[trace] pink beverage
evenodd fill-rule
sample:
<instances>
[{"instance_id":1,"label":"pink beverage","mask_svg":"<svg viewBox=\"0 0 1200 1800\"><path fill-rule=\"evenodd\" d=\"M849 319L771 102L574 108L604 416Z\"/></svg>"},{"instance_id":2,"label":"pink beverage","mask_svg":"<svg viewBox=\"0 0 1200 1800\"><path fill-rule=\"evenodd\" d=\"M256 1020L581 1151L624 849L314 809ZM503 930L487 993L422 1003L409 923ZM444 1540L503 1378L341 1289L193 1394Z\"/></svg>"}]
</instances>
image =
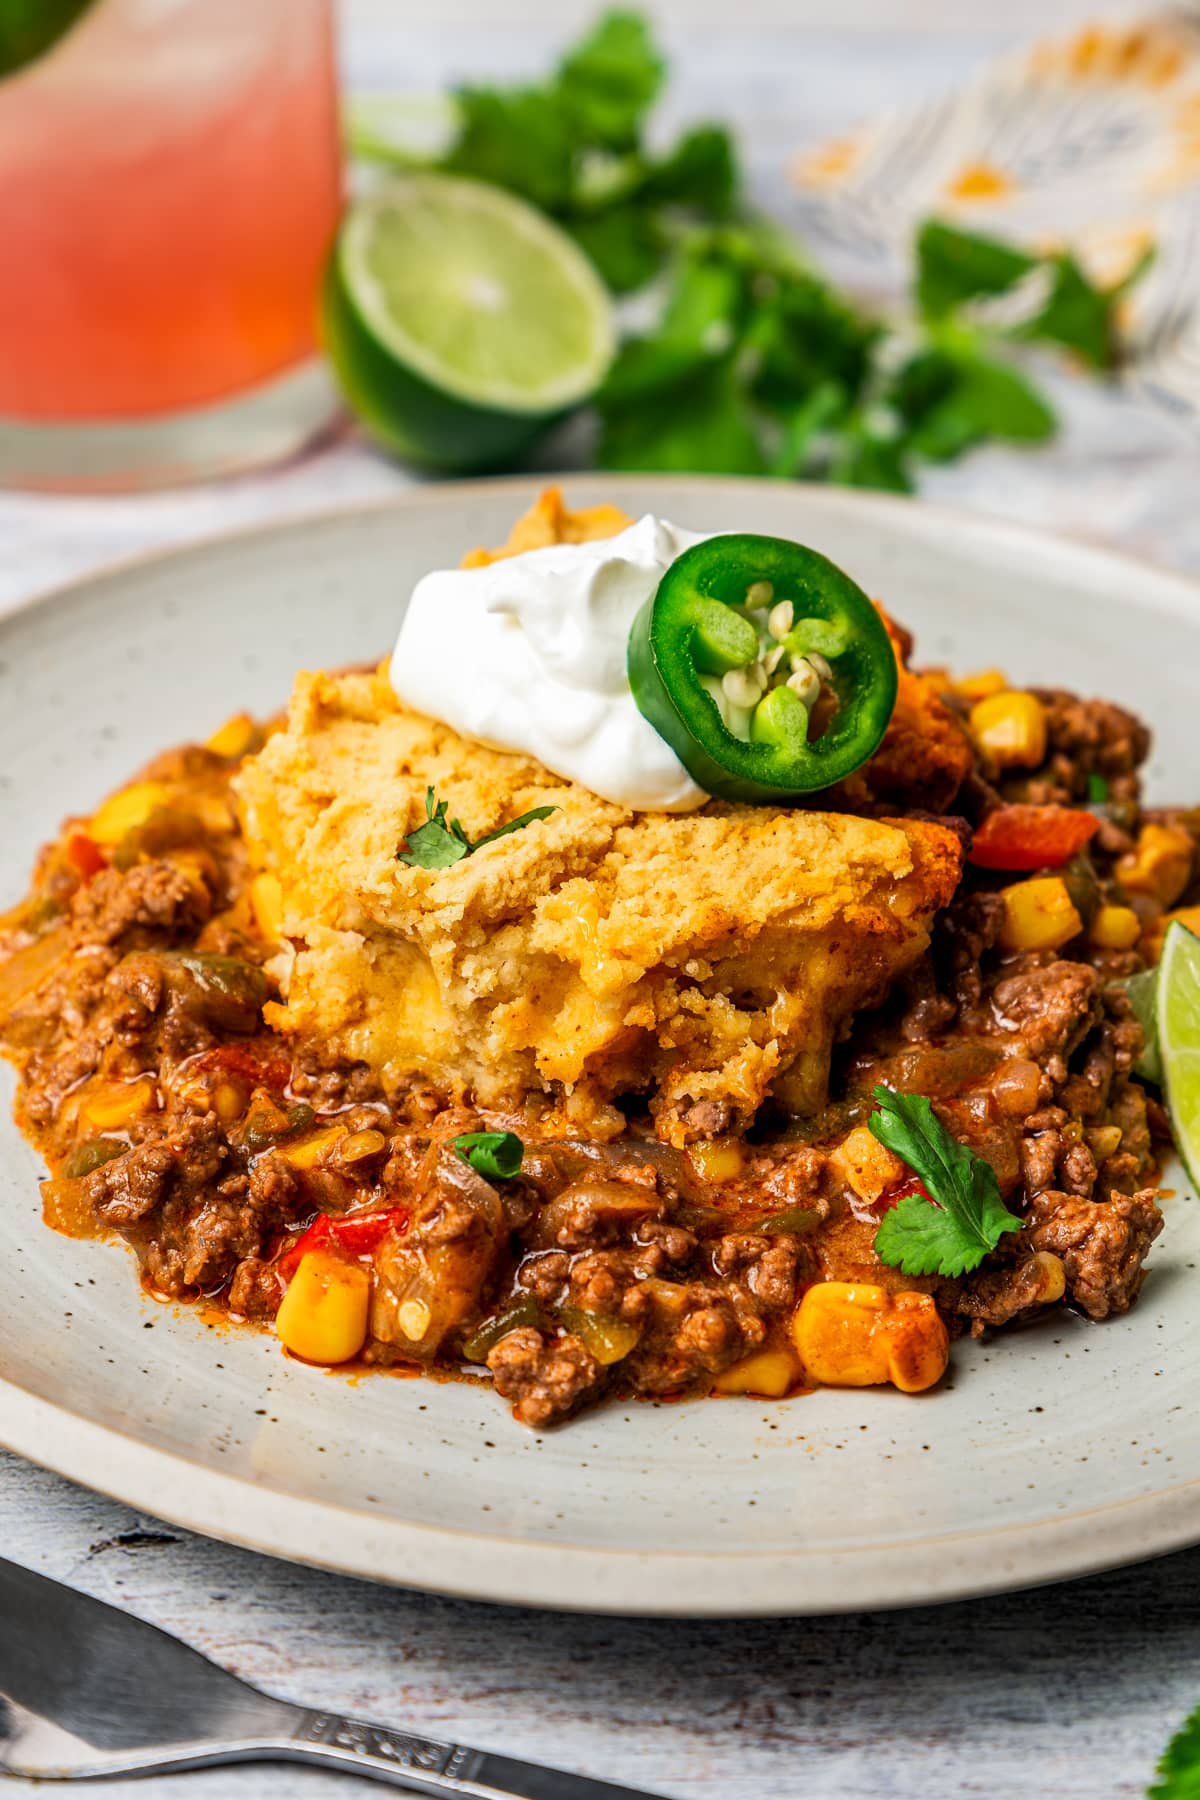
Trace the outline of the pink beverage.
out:
<instances>
[{"instance_id":1,"label":"pink beverage","mask_svg":"<svg viewBox=\"0 0 1200 1800\"><path fill-rule=\"evenodd\" d=\"M140 485L219 471L291 452L330 418L333 396L315 354L316 305L321 269L336 226L342 187L331 0L96 0L45 56L0 84L0 481L73 486Z\"/></svg>"}]
</instances>

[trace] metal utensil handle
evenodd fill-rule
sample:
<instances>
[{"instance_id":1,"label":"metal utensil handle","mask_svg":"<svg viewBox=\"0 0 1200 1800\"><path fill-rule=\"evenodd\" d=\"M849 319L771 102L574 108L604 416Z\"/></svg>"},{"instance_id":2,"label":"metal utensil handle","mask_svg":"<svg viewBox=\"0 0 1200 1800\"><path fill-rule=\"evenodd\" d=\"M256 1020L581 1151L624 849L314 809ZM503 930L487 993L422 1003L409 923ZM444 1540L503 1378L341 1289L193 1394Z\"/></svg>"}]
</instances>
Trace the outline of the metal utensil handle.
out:
<instances>
[{"instance_id":1,"label":"metal utensil handle","mask_svg":"<svg viewBox=\"0 0 1200 1800\"><path fill-rule=\"evenodd\" d=\"M644 1792L458 1745L445 1743L324 1712L303 1712L285 1749L290 1758L386 1780L401 1788L437 1796L462 1796L466 1800L655 1800Z\"/></svg>"}]
</instances>

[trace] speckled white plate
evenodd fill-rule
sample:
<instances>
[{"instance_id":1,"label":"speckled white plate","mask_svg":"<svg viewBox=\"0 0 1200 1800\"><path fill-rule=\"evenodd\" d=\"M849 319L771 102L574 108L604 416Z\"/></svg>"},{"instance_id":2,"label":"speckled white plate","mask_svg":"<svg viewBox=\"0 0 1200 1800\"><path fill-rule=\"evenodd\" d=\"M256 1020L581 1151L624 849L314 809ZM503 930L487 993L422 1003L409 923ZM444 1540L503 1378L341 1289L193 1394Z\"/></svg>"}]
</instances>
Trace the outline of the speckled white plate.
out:
<instances>
[{"instance_id":1,"label":"speckled white plate","mask_svg":"<svg viewBox=\"0 0 1200 1800\"><path fill-rule=\"evenodd\" d=\"M284 1361L270 1336L207 1327L195 1312L146 1300L124 1250L56 1238L38 1220L38 1162L7 1118L11 1079L5 1072L0 1164L0 1443L68 1476L184 1526L282 1556L392 1582L491 1599L569 1608L672 1614L801 1613L925 1602L1077 1575L1200 1540L1200 1440L1195 1411L1200 1210L1179 1173L1141 1302L1130 1317L1096 1326L1066 1316L987 1346L958 1344L946 1386L918 1400L887 1391L827 1391L793 1401L609 1407L542 1438L521 1429L488 1390L383 1377L350 1380ZM419 489L391 504L261 531L134 563L48 596L0 626L0 905L19 896L35 849L66 812L85 809L158 748L209 731L234 709L274 709L298 667L334 665L383 653L414 577L477 543L499 540L536 488L527 480ZM1200 590L1179 578L1096 551L918 503L765 483L584 477L567 484L577 504L613 497L633 513L654 508L686 526L758 529L800 537L834 556L917 630L923 655L1121 697L1156 723L1153 793L1200 800Z\"/></svg>"}]
</instances>

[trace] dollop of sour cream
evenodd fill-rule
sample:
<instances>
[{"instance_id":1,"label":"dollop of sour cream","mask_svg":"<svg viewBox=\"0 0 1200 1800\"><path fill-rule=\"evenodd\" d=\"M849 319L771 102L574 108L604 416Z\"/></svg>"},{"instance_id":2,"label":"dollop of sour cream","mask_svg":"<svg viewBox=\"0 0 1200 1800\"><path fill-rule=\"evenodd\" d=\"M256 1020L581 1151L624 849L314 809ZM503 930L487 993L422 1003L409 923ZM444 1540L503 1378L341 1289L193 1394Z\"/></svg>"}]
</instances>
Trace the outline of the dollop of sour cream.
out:
<instances>
[{"instance_id":1,"label":"dollop of sour cream","mask_svg":"<svg viewBox=\"0 0 1200 1800\"><path fill-rule=\"evenodd\" d=\"M423 578L413 591L390 665L392 685L401 702L491 746L534 756L549 769L630 810L693 811L709 800L662 737L639 712L629 686L626 665L628 639L634 619L674 559L704 537L648 514L611 539L540 548L478 568L434 571Z\"/></svg>"}]
</instances>

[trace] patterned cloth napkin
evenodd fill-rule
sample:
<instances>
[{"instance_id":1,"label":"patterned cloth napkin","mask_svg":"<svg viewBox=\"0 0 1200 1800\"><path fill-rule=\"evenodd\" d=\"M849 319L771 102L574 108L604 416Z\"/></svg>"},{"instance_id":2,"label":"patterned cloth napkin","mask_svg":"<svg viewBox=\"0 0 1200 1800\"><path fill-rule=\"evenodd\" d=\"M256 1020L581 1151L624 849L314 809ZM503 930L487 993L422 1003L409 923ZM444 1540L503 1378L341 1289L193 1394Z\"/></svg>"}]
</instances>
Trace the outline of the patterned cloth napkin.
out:
<instances>
[{"instance_id":1,"label":"patterned cloth napkin","mask_svg":"<svg viewBox=\"0 0 1200 1800\"><path fill-rule=\"evenodd\" d=\"M888 113L850 135L798 158L792 171L804 208L801 224L818 254L822 239L841 261L858 264L868 279L893 285L906 278L915 224L932 213L1039 250L1070 244L1094 278L1106 284L1120 279L1152 244L1155 260L1131 294L1123 321L1131 353L1125 379L1200 431L1200 9L1192 6L1137 22L1100 24L991 64L958 94Z\"/></svg>"}]
</instances>

